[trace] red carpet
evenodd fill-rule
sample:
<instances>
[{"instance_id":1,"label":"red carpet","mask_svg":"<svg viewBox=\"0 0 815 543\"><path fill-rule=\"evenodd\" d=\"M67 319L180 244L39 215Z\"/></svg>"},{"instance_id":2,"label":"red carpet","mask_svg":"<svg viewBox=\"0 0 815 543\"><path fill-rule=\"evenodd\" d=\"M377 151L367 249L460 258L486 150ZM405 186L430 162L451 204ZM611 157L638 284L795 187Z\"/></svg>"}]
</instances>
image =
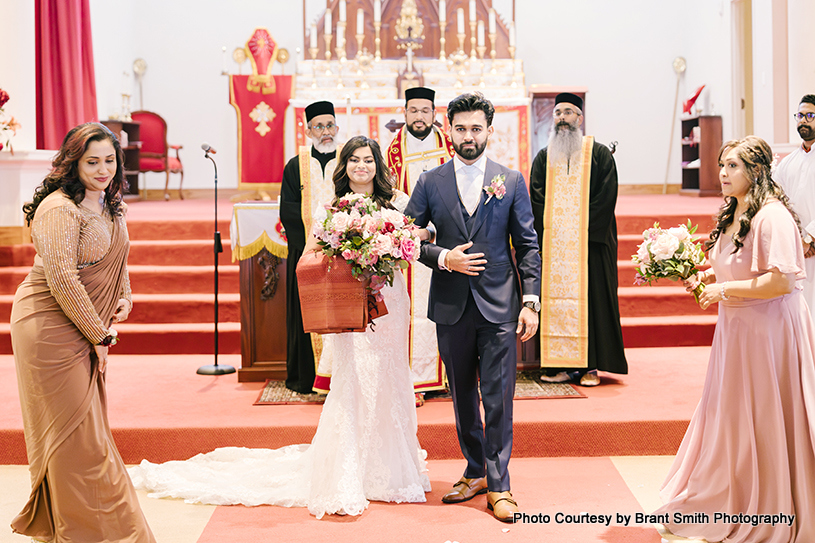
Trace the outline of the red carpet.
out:
<instances>
[{"instance_id":1,"label":"red carpet","mask_svg":"<svg viewBox=\"0 0 815 543\"><path fill-rule=\"evenodd\" d=\"M513 459L511 466L513 495L519 504L521 511L531 515L549 515L549 523L503 524L495 520L486 508L486 496L479 496L461 505L441 504L441 497L460 476L464 464L460 461L436 461L429 464L432 489L424 504L389 504L372 502L367 511L358 517L330 516L318 521L303 508L261 507L218 507L198 543L221 543L225 541L276 541L290 543L305 541L366 542L389 541L397 543L414 543L418 541L446 542L573 542L658 543L661 539L651 525L623 526L615 522L617 514L634 515L642 510L608 458L584 459L547 458L543 459ZM584 512L595 515L611 515L615 520L610 525L557 522L563 516L578 517Z\"/></svg>"},{"instance_id":2,"label":"red carpet","mask_svg":"<svg viewBox=\"0 0 815 543\"><path fill-rule=\"evenodd\" d=\"M321 405L252 406L263 383L238 383L235 374L217 377L196 375L196 368L213 362L210 356L133 356L112 354L107 374L109 417L117 444L125 462L138 462L144 458L156 462L189 457L221 446L276 447L311 441L321 412ZM587 399L529 400L514 402L515 435L513 457L575 457L674 454L701 394L709 348L691 347L687 348L629 349L627 353L632 372L624 377L601 374L604 384L595 388L581 388ZM0 464L25 464L26 459L13 356L0 356ZM461 459L455 432L451 402L429 402L418 409L419 439L431 459ZM238 355L220 356L220 363L239 364Z\"/></svg>"}]
</instances>

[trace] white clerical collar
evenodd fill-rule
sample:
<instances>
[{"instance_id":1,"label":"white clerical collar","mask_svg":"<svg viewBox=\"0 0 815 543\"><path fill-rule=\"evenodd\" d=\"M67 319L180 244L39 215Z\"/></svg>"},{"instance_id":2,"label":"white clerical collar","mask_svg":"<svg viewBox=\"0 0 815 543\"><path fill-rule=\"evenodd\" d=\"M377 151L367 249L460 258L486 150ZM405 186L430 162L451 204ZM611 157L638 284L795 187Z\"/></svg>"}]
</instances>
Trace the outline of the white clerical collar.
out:
<instances>
[{"instance_id":1,"label":"white clerical collar","mask_svg":"<svg viewBox=\"0 0 815 543\"><path fill-rule=\"evenodd\" d=\"M485 174L486 162L487 159L486 154L486 150L477 160L476 162L471 165L469 165L477 168L481 174ZM463 162L457 154L453 158L455 172L459 172L463 168L468 165Z\"/></svg>"},{"instance_id":2,"label":"white clerical collar","mask_svg":"<svg viewBox=\"0 0 815 543\"><path fill-rule=\"evenodd\" d=\"M406 142L409 149L414 149L418 151L432 149L436 148L436 136L435 131L432 127L429 134L423 139L416 138L405 126Z\"/></svg>"}]
</instances>

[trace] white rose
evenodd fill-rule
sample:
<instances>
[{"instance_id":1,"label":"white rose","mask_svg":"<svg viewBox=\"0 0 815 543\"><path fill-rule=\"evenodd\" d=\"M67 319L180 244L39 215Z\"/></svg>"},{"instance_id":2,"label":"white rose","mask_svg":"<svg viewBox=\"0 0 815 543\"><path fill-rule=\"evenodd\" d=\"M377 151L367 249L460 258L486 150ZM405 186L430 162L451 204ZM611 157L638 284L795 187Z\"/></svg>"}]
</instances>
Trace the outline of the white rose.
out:
<instances>
[{"instance_id":1,"label":"white rose","mask_svg":"<svg viewBox=\"0 0 815 543\"><path fill-rule=\"evenodd\" d=\"M681 242L690 240L691 236L685 225L680 226L667 229L667 232L678 239Z\"/></svg>"},{"instance_id":2,"label":"white rose","mask_svg":"<svg viewBox=\"0 0 815 543\"><path fill-rule=\"evenodd\" d=\"M334 231L343 232L347 230L349 222L349 214L342 212L333 214L331 223Z\"/></svg>"},{"instance_id":3,"label":"white rose","mask_svg":"<svg viewBox=\"0 0 815 543\"><path fill-rule=\"evenodd\" d=\"M648 264L651 263L651 259L650 254L648 250L647 243L642 243L638 248L637 253L637 257L638 261L644 264Z\"/></svg>"},{"instance_id":4,"label":"white rose","mask_svg":"<svg viewBox=\"0 0 815 543\"><path fill-rule=\"evenodd\" d=\"M672 235L668 234L662 234L651 244L651 250L655 261L671 259L678 248L680 243L678 239Z\"/></svg>"}]
</instances>

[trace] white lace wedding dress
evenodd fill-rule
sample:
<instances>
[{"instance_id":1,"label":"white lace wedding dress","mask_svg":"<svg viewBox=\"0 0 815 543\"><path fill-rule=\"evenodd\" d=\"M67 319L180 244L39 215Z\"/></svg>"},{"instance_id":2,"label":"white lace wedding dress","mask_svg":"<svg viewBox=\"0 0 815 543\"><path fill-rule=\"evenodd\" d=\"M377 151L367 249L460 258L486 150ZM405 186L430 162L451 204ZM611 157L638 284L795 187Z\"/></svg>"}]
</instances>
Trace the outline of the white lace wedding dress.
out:
<instances>
[{"instance_id":1,"label":"white lace wedding dress","mask_svg":"<svg viewBox=\"0 0 815 543\"><path fill-rule=\"evenodd\" d=\"M382 288L388 314L375 320L375 331L324 335L334 353L332 381L312 443L285 447L276 450L229 447L198 455L188 460L155 464L145 461L128 471L136 488L149 490L151 497L182 498L191 503L260 505L266 504L290 507L307 507L318 519L327 514L361 515L370 500L392 502L425 502L425 492L430 491L424 452L418 447L415 402L408 361L409 300L402 274L397 273L392 287ZM400 197L395 203L397 208L405 209Z\"/></svg>"}]
</instances>

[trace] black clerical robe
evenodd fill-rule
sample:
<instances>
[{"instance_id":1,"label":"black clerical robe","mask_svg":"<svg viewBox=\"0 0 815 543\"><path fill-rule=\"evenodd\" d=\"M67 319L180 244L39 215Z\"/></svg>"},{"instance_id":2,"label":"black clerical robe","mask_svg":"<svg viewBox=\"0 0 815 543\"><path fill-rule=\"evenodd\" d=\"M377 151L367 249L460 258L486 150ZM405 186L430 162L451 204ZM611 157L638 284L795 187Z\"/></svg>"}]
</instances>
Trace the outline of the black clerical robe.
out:
<instances>
[{"instance_id":1,"label":"black clerical robe","mask_svg":"<svg viewBox=\"0 0 815 543\"><path fill-rule=\"evenodd\" d=\"M589 206L588 277L588 368L621 374L628 374L628 367L624 352L617 292L618 285L617 268L617 237L615 211L618 188L616 165L611 153L605 145L594 142L592 153ZM543 219L545 204L547 165L547 149L542 149L533 162L530 178L530 193L538 241L542 243Z\"/></svg>"},{"instance_id":2,"label":"black clerical robe","mask_svg":"<svg viewBox=\"0 0 815 543\"><path fill-rule=\"evenodd\" d=\"M288 249L287 264L287 313L286 317L287 331L287 370L286 387L297 392L305 394L312 393L315 376L315 363L310 334L304 333L296 274L296 266L304 250L307 236L302 215L302 186L299 157L296 156L289 160L284 169L281 190L280 218L286 233ZM312 147L311 156L317 159L324 172L328 162L337 156L335 151L324 155Z\"/></svg>"}]
</instances>

